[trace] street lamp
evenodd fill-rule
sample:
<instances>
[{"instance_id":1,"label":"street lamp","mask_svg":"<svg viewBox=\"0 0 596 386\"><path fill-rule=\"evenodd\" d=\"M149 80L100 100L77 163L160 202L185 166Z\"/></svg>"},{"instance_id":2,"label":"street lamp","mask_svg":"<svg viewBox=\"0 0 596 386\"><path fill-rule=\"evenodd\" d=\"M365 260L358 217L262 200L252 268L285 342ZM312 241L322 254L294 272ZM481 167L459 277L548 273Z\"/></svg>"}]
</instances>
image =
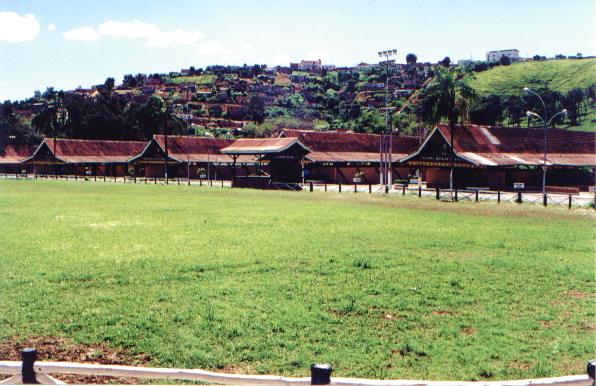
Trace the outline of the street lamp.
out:
<instances>
[{"instance_id":1,"label":"street lamp","mask_svg":"<svg viewBox=\"0 0 596 386\"><path fill-rule=\"evenodd\" d=\"M540 119L542 121L544 129L544 146L543 169L542 189L543 199L546 205L546 173L547 165L546 167L547 159L547 130L554 118L560 115L566 115L568 110L564 109L557 113L552 116L547 121L547 111L546 106L543 100L539 94L527 87L524 87L524 92L532 94L538 97L541 102L543 106L544 112L544 117L532 111L527 110L526 115L528 117L532 117Z\"/></svg>"},{"instance_id":2,"label":"street lamp","mask_svg":"<svg viewBox=\"0 0 596 386\"><path fill-rule=\"evenodd\" d=\"M381 169L380 184L387 186L391 184L392 180L392 129L389 133L388 145L386 142L385 134L388 130L389 122L389 111L388 107L389 95L389 57L397 55L397 49L378 51L379 58L385 57L386 69L386 81L385 110L385 130L380 136L380 163Z\"/></svg>"}]
</instances>

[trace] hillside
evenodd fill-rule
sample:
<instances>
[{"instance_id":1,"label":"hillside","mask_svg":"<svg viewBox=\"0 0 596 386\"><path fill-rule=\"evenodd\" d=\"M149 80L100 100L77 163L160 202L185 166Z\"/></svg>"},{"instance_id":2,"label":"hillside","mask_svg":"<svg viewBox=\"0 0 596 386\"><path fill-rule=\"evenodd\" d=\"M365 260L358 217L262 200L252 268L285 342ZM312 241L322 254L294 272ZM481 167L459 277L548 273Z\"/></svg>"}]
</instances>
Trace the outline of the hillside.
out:
<instances>
[{"instance_id":1,"label":"hillside","mask_svg":"<svg viewBox=\"0 0 596 386\"><path fill-rule=\"evenodd\" d=\"M585 89L596 82L596 59L585 59L581 60L552 60L540 62L527 62L515 63L509 66L498 66L486 71L473 74L469 79L469 84L482 96L490 94L520 95L524 87L539 88L547 87L560 92L566 92L574 88L580 88Z\"/></svg>"}]
</instances>

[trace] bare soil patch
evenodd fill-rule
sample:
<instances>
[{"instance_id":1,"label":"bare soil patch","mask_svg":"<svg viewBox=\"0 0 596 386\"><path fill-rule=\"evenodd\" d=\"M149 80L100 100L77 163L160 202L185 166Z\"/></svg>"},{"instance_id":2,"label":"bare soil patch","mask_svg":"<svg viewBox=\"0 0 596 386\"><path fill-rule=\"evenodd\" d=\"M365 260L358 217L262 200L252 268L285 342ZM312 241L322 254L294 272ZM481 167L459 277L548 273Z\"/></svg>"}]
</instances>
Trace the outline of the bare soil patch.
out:
<instances>
[{"instance_id":1,"label":"bare soil patch","mask_svg":"<svg viewBox=\"0 0 596 386\"><path fill-rule=\"evenodd\" d=\"M76 344L63 337L30 337L23 339L15 336L0 342L0 360L21 361L21 351L25 348L36 348L38 355L38 361L54 361L119 365L146 365L150 358L146 355L133 354L126 350L111 348L105 345L99 344L90 345ZM55 377L69 384L138 384L140 379L119 377L99 376L66 375L59 374Z\"/></svg>"}]
</instances>

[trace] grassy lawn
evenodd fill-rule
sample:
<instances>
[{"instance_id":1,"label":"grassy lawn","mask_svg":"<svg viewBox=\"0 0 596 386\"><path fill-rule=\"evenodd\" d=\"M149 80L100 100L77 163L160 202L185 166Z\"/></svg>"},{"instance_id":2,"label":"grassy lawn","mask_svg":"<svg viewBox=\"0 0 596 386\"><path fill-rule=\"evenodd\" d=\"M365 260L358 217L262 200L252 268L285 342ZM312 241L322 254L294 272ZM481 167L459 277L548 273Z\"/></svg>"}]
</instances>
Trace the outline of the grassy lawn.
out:
<instances>
[{"instance_id":1,"label":"grassy lawn","mask_svg":"<svg viewBox=\"0 0 596 386\"><path fill-rule=\"evenodd\" d=\"M81 344L102 344L148 355L151 365L219 369L248 373L269 373L307 376L311 362L332 362L337 376L444 379L508 379L585 373L586 362L595 356L594 214L590 211L571 211L527 205L452 204L412 198L342 194L271 192L176 186L132 185L55 181L0 181L0 342L17 337L42 336L66 338Z\"/></svg>"},{"instance_id":2,"label":"grassy lawn","mask_svg":"<svg viewBox=\"0 0 596 386\"><path fill-rule=\"evenodd\" d=\"M596 59L583 59L581 60L552 60L541 62L526 62L514 63L509 66L498 66L486 71L474 74L469 80L469 84L481 95L495 94L514 95L521 95L525 86L537 88L545 87L562 92L566 92L573 88L580 88L585 89L596 82Z\"/></svg>"},{"instance_id":3,"label":"grassy lawn","mask_svg":"<svg viewBox=\"0 0 596 386\"><path fill-rule=\"evenodd\" d=\"M203 75L191 76L175 77L171 79L171 82L175 84L186 83L194 83L200 85L212 85L218 77L213 74L205 74Z\"/></svg>"}]
</instances>

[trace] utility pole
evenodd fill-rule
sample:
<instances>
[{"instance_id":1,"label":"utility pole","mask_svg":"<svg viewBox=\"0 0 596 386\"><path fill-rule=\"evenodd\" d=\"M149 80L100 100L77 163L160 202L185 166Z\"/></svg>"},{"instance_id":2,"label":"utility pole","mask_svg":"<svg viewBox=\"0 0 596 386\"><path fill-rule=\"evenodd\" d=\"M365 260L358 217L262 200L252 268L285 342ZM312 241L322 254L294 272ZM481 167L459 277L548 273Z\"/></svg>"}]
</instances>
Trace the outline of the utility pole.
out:
<instances>
[{"instance_id":1,"label":"utility pole","mask_svg":"<svg viewBox=\"0 0 596 386\"><path fill-rule=\"evenodd\" d=\"M380 58L385 57L386 70L385 93L385 128L380 137L380 169L381 173L380 180L381 185L389 186L392 182L392 158L391 154L392 148L392 134L390 131L387 139L387 131L389 131L389 111L388 107L389 99L389 80L390 76L389 71L389 66L390 62L389 57L397 54L397 50L395 49L377 52Z\"/></svg>"}]
</instances>

